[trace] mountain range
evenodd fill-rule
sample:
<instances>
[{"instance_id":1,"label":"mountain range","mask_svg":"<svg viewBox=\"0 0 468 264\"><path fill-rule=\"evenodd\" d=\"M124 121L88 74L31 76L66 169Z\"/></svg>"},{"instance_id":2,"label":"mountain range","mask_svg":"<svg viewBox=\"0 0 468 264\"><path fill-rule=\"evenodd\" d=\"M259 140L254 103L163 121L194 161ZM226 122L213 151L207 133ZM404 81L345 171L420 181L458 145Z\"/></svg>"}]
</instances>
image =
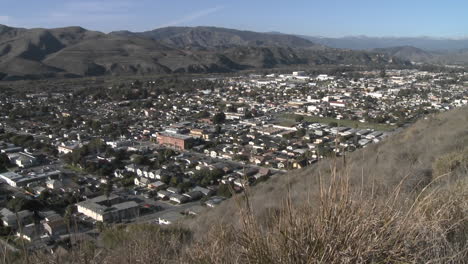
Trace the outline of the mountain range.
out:
<instances>
[{"instance_id":1,"label":"mountain range","mask_svg":"<svg viewBox=\"0 0 468 264\"><path fill-rule=\"evenodd\" d=\"M371 51L358 51L330 48L294 35L263 33L211 27L168 27L140 33L125 31L112 32L107 34L78 27L47 29L38 28L32 29L16 28L0 25L0 80L10 80L44 78L113 75L133 75L175 73L196 73L229 72L252 69L272 68L295 65L318 65L329 64L380 65L392 64L407 65L408 63L391 56Z\"/></svg>"},{"instance_id":2,"label":"mountain range","mask_svg":"<svg viewBox=\"0 0 468 264\"><path fill-rule=\"evenodd\" d=\"M457 64L464 65L468 64L468 38L453 39L449 38L415 37L377 37L357 36L333 38L298 35L300 37L311 41L318 44L334 48L342 49L363 50L381 53L397 57L401 59L424 63Z\"/></svg>"},{"instance_id":3,"label":"mountain range","mask_svg":"<svg viewBox=\"0 0 468 264\"><path fill-rule=\"evenodd\" d=\"M421 37L377 37L359 36L339 37L337 38L309 36L299 35L303 38L319 44L335 48L340 48L358 50L363 50L381 48L386 48L410 46L427 51L453 51L468 48L468 38L461 38L457 39L447 38Z\"/></svg>"},{"instance_id":4,"label":"mountain range","mask_svg":"<svg viewBox=\"0 0 468 264\"><path fill-rule=\"evenodd\" d=\"M110 35L115 35L129 37L138 37L147 38L162 42L166 45L183 49L189 48L194 49L202 49L223 48L235 46L256 46L279 47L302 48L320 48L321 46L303 38L294 35L261 33L256 32L214 27L166 27L144 32L136 33L128 31L121 31L111 32Z\"/></svg>"}]
</instances>

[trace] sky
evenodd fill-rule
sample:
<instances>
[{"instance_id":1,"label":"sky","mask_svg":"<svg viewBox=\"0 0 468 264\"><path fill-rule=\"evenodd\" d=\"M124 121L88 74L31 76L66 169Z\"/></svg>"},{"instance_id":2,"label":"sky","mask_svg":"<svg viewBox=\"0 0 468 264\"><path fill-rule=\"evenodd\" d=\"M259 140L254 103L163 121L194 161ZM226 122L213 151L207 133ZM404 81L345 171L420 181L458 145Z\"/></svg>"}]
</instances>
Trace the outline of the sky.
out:
<instances>
[{"instance_id":1,"label":"sky","mask_svg":"<svg viewBox=\"0 0 468 264\"><path fill-rule=\"evenodd\" d=\"M167 26L213 26L265 32L273 31L294 34L317 36L335 37L356 35L401 37L402 36L423 36L456 38L468 36L468 1L464 0L386 0L249 0L0 0L0 24L18 27L33 28L37 27L50 28L70 26L81 26L88 29L106 32L118 30L127 30L139 32Z\"/></svg>"}]
</instances>

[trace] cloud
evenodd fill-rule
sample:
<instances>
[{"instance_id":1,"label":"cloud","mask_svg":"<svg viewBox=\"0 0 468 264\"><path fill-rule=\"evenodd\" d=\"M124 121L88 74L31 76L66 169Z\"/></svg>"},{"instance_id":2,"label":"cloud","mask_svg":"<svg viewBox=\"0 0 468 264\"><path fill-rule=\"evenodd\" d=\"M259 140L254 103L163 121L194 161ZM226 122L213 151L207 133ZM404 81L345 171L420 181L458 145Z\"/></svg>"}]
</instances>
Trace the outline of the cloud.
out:
<instances>
[{"instance_id":1,"label":"cloud","mask_svg":"<svg viewBox=\"0 0 468 264\"><path fill-rule=\"evenodd\" d=\"M166 27L174 26L193 21L202 17L204 17L211 14L219 11L223 9L225 7L221 6L216 6L218 7L215 7L199 11L189 14L183 17L173 21L160 25L159 28Z\"/></svg>"},{"instance_id":2,"label":"cloud","mask_svg":"<svg viewBox=\"0 0 468 264\"><path fill-rule=\"evenodd\" d=\"M8 23L10 21L10 17L9 16L1 15L0 16L0 23Z\"/></svg>"}]
</instances>

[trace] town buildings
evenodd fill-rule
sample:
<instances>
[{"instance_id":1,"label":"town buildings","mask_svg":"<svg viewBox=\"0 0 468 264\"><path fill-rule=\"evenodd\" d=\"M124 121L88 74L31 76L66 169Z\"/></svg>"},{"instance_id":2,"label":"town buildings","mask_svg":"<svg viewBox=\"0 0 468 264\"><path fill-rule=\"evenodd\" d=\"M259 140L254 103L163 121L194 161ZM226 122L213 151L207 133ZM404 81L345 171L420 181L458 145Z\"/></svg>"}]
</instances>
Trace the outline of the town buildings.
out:
<instances>
[{"instance_id":1,"label":"town buildings","mask_svg":"<svg viewBox=\"0 0 468 264\"><path fill-rule=\"evenodd\" d=\"M104 196L99 196L95 198L84 201L76 204L78 212L83 214L97 221L104 222L121 222L122 220L131 219L139 216L139 206L136 202L132 201L123 201L121 197L114 195L108 197Z\"/></svg>"}]
</instances>

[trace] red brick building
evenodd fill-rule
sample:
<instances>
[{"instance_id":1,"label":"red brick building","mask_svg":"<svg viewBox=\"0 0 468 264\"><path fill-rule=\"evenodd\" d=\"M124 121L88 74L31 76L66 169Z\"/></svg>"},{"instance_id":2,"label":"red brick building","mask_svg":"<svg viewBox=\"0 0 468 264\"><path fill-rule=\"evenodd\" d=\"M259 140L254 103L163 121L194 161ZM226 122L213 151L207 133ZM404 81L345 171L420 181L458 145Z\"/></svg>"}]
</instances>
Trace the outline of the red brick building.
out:
<instances>
[{"instance_id":1,"label":"red brick building","mask_svg":"<svg viewBox=\"0 0 468 264\"><path fill-rule=\"evenodd\" d=\"M177 149L182 150L188 149L192 147L193 139L192 137L186 135L171 133L161 133L157 135L157 143L163 145Z\"/></svg>"}]
</instances>

